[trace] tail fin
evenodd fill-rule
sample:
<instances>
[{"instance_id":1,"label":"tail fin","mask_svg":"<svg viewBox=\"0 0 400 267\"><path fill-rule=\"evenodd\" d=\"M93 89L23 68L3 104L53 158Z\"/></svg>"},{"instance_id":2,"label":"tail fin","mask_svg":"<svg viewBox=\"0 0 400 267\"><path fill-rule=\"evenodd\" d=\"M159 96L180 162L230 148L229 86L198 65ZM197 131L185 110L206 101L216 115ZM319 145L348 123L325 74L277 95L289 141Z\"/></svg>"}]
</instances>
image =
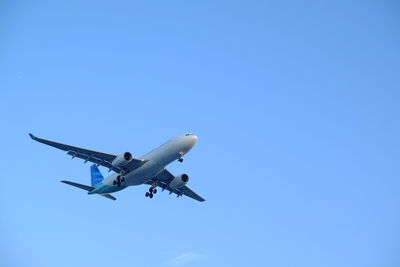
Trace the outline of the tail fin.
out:
<instances>
[{"instance_id":1,"label":"tail fin","mask_svg":"<svg viewBox=\"0 0 400 267\"><path fill-rule=\"evenodd\" d=\"M93 164L90 169L91 175L91 185L94 186L99 183L104 179L102 174L100 172L96 164Z\"/></svg>"}]
</instances>

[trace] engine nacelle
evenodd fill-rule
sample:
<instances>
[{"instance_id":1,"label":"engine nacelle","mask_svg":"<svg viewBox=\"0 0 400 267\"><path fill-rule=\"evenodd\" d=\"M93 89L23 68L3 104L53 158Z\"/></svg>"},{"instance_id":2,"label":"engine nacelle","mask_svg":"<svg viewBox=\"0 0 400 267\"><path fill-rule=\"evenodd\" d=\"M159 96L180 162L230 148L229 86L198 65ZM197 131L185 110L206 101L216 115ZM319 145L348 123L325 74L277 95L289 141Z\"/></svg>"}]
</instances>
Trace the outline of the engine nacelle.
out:
<instances>
[{"instance_id":1,"label":"engine nacelle","mask_svg":"<svg viewBox=\"0 0 400 267\"><path fill-rule=\"evenodd\" d=\"M169 187L173 189L179 188L187 184L189 180L189 176L186 174L182 174L178 176L177 176L169 183Z\"/></svg>"},{"instance_id":2,"label":"engine nacelle","mask_svg":"<svg viewBox=\"0 0 400 267\"><path fill-rule=\"evenodd\" d=\"M129 152L125 152L125 153L118 155L112 162L112 166L115 167L123 167L127 165L132 159L132 154Z\"/></svg>"}]
</instances>

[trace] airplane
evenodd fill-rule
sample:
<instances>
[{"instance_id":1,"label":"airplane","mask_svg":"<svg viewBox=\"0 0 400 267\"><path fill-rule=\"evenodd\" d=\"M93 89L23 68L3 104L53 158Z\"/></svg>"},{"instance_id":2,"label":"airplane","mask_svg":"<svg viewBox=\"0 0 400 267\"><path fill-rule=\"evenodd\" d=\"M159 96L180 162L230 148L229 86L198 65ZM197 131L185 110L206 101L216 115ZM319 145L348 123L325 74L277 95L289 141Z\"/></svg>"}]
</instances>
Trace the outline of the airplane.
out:
<instances>
[{"instance_id":1,"label":"airplane","mask_svg":"<svg viewBox=\"0 0 400 267\"><path fill-rule=\"evenodd\" d=\"M64 180L60 182L85 190L90 194L96 194L115 201L117 199L109 193L120 191L130 186L146 184L151 186L144 196L151 198L157 193L157 187L175 194L179 197L183 195L201 202L206 200L186 186L190 177L186 174L175 176L164 167L176 160L183 163L183 156L193 148L199 138L196 135L189 133L175 137L141 157L135 159L129 151L118 155L105 153L64 144L39 138L30 133L29 136L36 141L65 151L73 158L79 158L84 160L84 163L89 162L95 163L90 167L91 175L91 186L81 184ZM104 179L98 168L101 165L116 173L114 173Z\"/></svg>"}]
</instances>

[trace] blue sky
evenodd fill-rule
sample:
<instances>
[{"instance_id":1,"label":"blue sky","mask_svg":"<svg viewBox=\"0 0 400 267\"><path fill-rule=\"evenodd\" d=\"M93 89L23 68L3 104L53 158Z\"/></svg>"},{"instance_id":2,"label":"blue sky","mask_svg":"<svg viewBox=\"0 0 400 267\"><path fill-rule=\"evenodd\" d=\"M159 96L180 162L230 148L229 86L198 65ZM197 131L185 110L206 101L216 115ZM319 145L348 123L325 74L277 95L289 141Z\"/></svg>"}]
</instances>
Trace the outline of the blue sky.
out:
<instances>
[{"instance_id":1,"label":"blue sky","mask_svg":"<svg viewBox=\"0 0 400 267\"><path fill-rule=\"evenodd\" d=\"M400 118L400 75L399 4L395 1L336 1L329 3L310 1L67 1L6 1L0 3L0 101L2 182L0 198L0 265L9 267L86 266L271 266L338 267L372 266L389 267L399 265L400 225L399 205L400 201ZM83 193L58 181L64 179L90 184L89 165L68 157L62 152L29 140L28 131L44 138L111 153L131 152L138 157L176 135L192 131L199 136L199 143L186 157L184 163L172 163L169 168L174 174L189 173L190 187L207 199L204 203L160 193L152 200L144 197L147 186L133 187L115 194L116 202Z\"/></svg>"}]
</instances>

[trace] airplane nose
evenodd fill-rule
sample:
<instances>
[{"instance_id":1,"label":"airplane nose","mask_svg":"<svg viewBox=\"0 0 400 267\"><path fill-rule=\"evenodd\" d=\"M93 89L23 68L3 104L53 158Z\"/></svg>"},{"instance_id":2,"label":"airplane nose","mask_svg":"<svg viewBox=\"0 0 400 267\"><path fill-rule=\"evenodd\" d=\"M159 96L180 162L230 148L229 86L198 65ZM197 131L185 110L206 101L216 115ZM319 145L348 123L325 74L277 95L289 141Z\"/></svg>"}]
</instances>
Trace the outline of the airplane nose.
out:
<instances>
[{"instance_id":1,"label":"airplane nose","mask_svg":"<svg viewBox=\"0 0 400 267\"><path fill-rule=\"evenodd\" d=\"M197 142L198 138L196 135L191 135L189 141L190 139L189 143L190 141L190 145L191 149Z\"/></svg>"}]
</instances>

